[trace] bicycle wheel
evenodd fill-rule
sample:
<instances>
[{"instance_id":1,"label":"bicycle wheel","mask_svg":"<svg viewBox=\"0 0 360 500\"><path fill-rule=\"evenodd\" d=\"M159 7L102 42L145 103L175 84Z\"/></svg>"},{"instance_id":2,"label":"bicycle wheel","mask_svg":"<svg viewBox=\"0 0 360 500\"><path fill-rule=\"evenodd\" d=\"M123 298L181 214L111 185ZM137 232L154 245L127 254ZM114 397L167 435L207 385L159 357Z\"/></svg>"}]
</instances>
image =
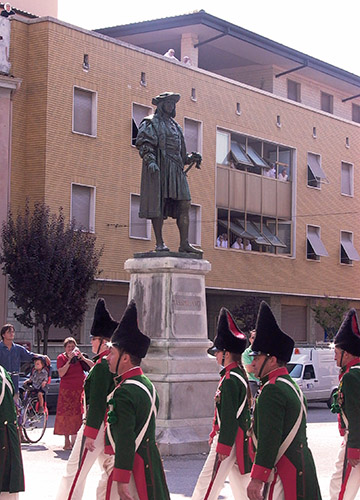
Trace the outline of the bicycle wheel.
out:
<instances>
[{"instance_id":1,"label":"bicycle wheel","mask_svg":"<svg viewBox=\"0 0 360 500\"><path fill-rule=\"evenodd\" d=\"M46 409L43 413L39 413L36 409L38 402L38 398L30 398L27 403L24 413L22 427L25 438L31 443L37 443L43 436L45 432L47 424L47 420L48 416Z\"/></svg>"}]
</instances>

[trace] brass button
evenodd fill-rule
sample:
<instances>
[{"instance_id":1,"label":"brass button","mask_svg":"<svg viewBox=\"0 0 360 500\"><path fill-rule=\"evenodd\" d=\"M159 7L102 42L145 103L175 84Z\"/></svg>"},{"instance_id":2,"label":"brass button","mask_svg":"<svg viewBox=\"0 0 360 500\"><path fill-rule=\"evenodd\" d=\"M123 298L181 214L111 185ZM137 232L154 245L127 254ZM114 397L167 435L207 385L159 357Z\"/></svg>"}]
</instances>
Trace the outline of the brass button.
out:
<instances>
[{"instance_id":1,"label":"brass button","mask_svg":"<svg viewBox=\"0 0 360 500\"><path fill-rule=\"evenodd\" d=\"M301 448L303 448L303 444L301 442L300 447Z\"/></svg>"},{"instance_id":2,"label":"brass button","mask_svg":"<svg viewBox=\"0 0 360 500\"><path fill-rule=\"evenodd\" d=\"M144 467L149 468L149 464L145 464L147 465Z\"/></svg>"},{"instance_id":3,"label":"brass button","mask_svg":"<svg viewBox=\"0 0 360 500\"><path fill-rule=\"evenodd\" d=\"M303 471L299 471L299 476L302 476L303 475Z\"/></svg>"},{"instance_id":4,"label":"brass button","mask_svg":"<svg viewBox=\"0 0 360 500\"><path fill-rule=\"evenodd\" d=\"M146 442L149 442L149 438L148 439L147 437Z\"/></svg>"},{"instance_id":5,"label":"brass button","mask_svg":"<svg viewBox=\"0 0 360 500\"><path fill-rule=\"evenodd\" d=\"M4 421L4 425L7 425L9 423L6 421Z\"/></svg>"}]
</instances>

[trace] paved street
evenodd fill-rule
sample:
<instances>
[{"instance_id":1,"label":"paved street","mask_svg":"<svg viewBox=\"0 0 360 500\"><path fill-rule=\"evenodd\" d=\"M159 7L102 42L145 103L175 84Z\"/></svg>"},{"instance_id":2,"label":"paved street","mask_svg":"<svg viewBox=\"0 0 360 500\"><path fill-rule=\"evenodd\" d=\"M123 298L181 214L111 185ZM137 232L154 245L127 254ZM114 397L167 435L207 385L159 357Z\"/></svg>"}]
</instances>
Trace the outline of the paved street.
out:
<instances>
[{"instance_id":1,"label":"paved street","mask_svg":"<svg viewBox=\"0 0 360 500\"><path fill-rule=\"evenodd\" d=\"M49 425L43 440L35 445L22 444L26 481L26 492L20 495L21 500L38 499L40 490L42 500L54 500L60 478L64 470L69 453L62 450L63 442L63 437L53 435L54 416L52 414L49 418ZM308 418L308 438L316 463L322 492L323 500L329 500L328 487L334 461L336 457L340 440L337 430L336 416L332 415L324 404L312 404L309 409ZM182 500L191 498L192 491L205 459L206 455L191 455L182 457L165 457L164 463L172 500ZM96 500L95 491L99 469L95 466L89 479L83 500ZM219 498L221 500L229 500L233 499L228 483ZM360 493L355 499L360 500Z\"/></svg>"}]
</instances>

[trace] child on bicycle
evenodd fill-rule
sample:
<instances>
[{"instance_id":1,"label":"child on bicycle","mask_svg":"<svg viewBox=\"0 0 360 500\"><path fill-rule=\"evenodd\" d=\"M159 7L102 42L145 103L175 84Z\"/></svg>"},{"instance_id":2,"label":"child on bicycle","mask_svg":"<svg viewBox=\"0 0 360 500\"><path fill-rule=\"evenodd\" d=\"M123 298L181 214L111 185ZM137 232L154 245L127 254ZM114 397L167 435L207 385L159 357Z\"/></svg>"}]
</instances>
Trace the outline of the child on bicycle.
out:
<instances>
[{"instance_id":1,"label":"child on bicycle","mask_svg":"<svg viewBox=\"0 0 360 500\"><path fill-rule=\"evenodd\" d=\"M29 378L24 382L23 386L27 389L31 385L33 391L37 393L37 395L39 402L39 413L44 413L44 395L47 391L47 386L49 377L49 373L45 367L45 363L43 359L37 358L34 362L34 368Z\"/></svg>"}]
</instances>

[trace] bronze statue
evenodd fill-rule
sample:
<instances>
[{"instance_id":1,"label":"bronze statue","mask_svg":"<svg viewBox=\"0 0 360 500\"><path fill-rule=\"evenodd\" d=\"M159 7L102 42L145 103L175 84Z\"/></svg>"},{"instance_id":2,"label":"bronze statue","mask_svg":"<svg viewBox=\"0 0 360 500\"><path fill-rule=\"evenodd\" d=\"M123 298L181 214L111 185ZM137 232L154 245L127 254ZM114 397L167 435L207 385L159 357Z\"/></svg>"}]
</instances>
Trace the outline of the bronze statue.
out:
<instances>
[{"instance_id":1,"label":"bronze statue","mask_svg":"<svg viewBox=\"0 0 360 500\"><path fill-rule=\"evenodd\" d=\"M154 114L143 119L140 125L136 141L136 145L143 160L141 186L139 218L151 218L156 240L155 251L169 251L163 240L162 231L164 218L171 217L175 219L180 233L180 241L179 252L202 254L202 250L195 248L188 242L189 220L189 213L191 198L186 173L194 164L199 169L202 157L197 151L187 155L182 129L174 119L176 114L176 104L180 98L180 94L165 92L152 99L152 104L158 107ZM190 165L185 172L184 165Z\"/></svg>"}]
</instances>

